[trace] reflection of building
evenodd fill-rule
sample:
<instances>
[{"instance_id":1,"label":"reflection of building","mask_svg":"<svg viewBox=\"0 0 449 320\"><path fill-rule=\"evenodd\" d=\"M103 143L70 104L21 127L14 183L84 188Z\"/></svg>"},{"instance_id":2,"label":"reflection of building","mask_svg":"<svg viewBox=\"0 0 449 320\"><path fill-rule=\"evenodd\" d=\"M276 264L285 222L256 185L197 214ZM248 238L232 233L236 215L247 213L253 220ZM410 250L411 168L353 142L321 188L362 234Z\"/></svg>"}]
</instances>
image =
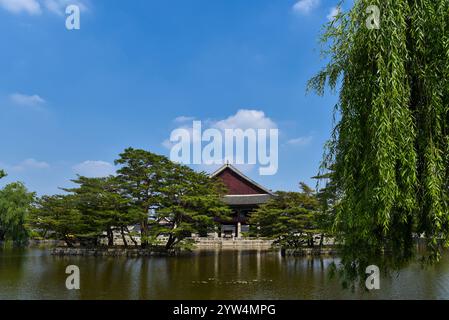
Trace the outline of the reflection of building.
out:
<instances>
[{"instance_id":1,"label":"reflection of building","mask_svg":"<svg viewBox=\"0 0 449 320\"><path fill-rule=\"evenodd\" d=\"M228 221L221 221L220 237L235 237L240 238L242 232L248 232L248 215L260 205L266 202L273 197L273 193L255 182L246 176L232 165L226 164L213 173L211 176L216 177L222 180L228 190L228 194L224 198L224 202L228 204L233 211L233 218Z\"/></svg>"}]
</instances>

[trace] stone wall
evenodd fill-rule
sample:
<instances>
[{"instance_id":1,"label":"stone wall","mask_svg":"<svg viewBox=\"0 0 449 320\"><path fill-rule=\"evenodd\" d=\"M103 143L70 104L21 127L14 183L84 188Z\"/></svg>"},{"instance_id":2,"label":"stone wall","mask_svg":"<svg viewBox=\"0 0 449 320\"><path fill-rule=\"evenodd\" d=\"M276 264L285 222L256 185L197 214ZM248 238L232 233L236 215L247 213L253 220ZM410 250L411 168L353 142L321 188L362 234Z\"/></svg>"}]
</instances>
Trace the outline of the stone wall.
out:
<instances>
[{"instance_id":1,"label":"stone wall","mask_svg":"<svg viewBox=\"0 0 449 320\"><path fill-rule=\"evenodd\" d=\"M316 247L312 248L306 248L288 249L282 250L282 255L289 256L313 256L330 255L332 256L337 254L338 253L336 249L337 248L329 247Z\"/></svg>"},{"instance_id":2,"label":"stone wall","mask_svg":"<svg viewBox=\"0 0 449 320\"><path fill-rule=\"evenodd\" d=\"M106 256L115 257L134 257L157 256L166 256L175 255L180 252L173 250L169 251L161 249L152 249L130 248L77 248L61 247L57 247L52 250L52 255L61 256L89 256L108 257Z\"/></svg>"},{"instance_id":3,"label":"stone wall","mask_svg":"<svg viewBox=\"0 0 449 320\"><path fill-rule=\"evenodd\" d=\"M241 239L233 238L235 239L213 238L193 238L194 243L195 247L199 249L204 248L218 247L225 248L233 248L240 249L238 248L259 249L271 249L273 242L272 240L256 239L247 239L243 238Z\"/></svg>"}]
</instances>

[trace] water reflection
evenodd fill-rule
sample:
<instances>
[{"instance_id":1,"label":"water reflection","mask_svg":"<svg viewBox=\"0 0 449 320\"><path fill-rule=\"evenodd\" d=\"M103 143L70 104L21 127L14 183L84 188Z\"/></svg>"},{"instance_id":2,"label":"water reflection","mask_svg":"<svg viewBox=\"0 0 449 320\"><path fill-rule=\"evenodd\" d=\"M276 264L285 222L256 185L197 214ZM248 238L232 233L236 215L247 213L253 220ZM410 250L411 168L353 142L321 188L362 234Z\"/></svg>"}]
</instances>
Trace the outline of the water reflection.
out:
<instances>
[{"instance_id":1,"label":"water reflection","mask_svg":"<svg viewBox=\"0 0 449 320\"><path fill-rule=\"evenodd\" d=\"M330 258L283 258L276 252L249 250L208 250L178 257L131 258L63 257L51 256L45 249L0 249L0 299L380 299L449 299L449 255L444 255L440 263L423 270L420 264L411 264L399 272L381 280L381 290L373 292L343 290L338 279L329 279L329 265L334 262L338 263L338 259ZM81 271L81 291L70 291L65 288L65 267L71 264L79 266Z\"/></svg>"}]
</instances>

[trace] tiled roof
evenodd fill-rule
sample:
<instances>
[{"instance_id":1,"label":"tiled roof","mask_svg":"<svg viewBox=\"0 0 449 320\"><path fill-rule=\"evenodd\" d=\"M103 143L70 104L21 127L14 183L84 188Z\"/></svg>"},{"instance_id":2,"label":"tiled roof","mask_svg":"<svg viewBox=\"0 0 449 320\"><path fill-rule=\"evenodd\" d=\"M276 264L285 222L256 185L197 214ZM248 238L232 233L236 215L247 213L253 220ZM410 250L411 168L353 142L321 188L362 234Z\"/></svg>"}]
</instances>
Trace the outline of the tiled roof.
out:
<instances>
[{"instance_id":1,"label":"tiled roof","mask_svg":"<svg viewBox=\"0 0 449 320\"><path fill-rule=\"evenodd\" d=\"M223 200L226 204L231 205L258 205L266 203L267 201L273 197L271 194L257 194L255 195L230 195L224 196Z\"/></svg>"},{"instance_id":2,"label":"tiled roof","mask_svg":"<svg viewBox=\"0 0 449 320\"><path fill-rule=\"evenodd\" d=\"M273 192L264 187L242 173L242 172L232 165L228 163L226 163L221 167L209 176L213 177L217 176L226 169L230 169L242 178L252 184L258 188L262 191L267 193L269 195L273 195Z\"/></svg>"}]
</instances>

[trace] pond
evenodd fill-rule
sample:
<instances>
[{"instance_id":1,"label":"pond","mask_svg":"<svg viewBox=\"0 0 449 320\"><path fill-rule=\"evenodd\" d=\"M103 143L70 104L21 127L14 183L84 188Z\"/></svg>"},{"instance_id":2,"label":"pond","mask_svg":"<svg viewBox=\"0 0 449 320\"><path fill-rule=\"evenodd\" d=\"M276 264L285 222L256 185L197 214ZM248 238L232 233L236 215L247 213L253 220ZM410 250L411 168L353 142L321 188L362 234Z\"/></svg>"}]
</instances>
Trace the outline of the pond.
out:
<instances>
[{"instance_id":1,"label":"pond","mask_svg":"<svg viewBox=\"0 0 449 320\"><path fill-rule=\"evenodd\" d=\"M208 250L196 251L191 254L175 257L121 258L106 257L67 257L51 256L49 249L37 248L25 249L0 249L0 299L246 299L449 299L449 254L445 254L439 264L423 269L419 263L412 263L391 277L382 277L380 290L368 292L360 290L353 292L343 289L338 279L329 279L329 265L339 259L328 257L322 258L282 257L276 252L251 250ZM80 270L80 290L68 290L65 286L66 277L65 270L68 265L77 265Z\"/></svg>"}]
</instances>

